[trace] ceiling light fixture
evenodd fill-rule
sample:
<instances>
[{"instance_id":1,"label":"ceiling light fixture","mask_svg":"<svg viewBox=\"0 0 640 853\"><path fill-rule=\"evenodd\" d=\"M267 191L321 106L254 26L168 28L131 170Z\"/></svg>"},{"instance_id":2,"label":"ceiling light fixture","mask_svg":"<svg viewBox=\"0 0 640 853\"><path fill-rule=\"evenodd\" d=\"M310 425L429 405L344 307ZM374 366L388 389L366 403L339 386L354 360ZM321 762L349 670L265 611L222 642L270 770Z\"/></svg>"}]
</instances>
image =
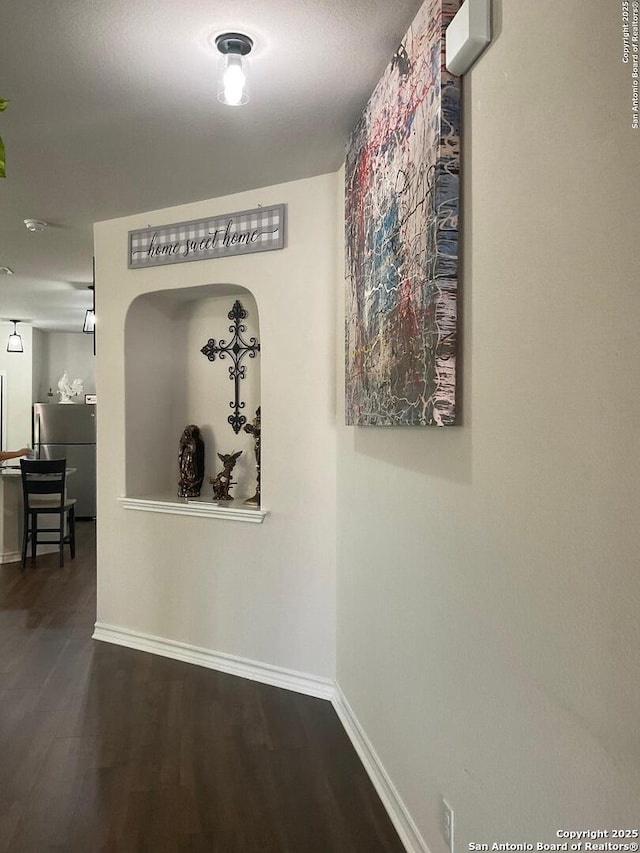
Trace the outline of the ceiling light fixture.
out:
<instances>
[{"instance_id":1,"label":"ceiling light fixture","mask_svg":"<svg viewBox=\"0 0 640 853\"><path fill-rule=\"evenodd\" d=\"M14 274L14 272L10 267L6 266L2 266L1 268L0 266L0 275L10 275Z\"/></svg>"},{"instance_id":2,"label":"ceiling light fixture","mask_svg":"<svg viewBox=\"0 0 640 853\"><path fill-rule=\"evenodd\" d=\"M245 105L249 100L247 81L247 55L251 52L253 45L252 39L244 34L236 33L225 33L216 37L215 42L217 49L222 55L219 62L217 97L220 102L232 106Z\"/></svg>"},{"instance_id":3,"label":"ceiling light fixture","mask_svg":"<svg viewBox=\"0 0 640 853\"><path fill-rule=\"evenodd\" d=\"M33 219L24 219L24 224L27 229L32 232L40 232L44 231L48 227L48 223L41 220Z\"/></svg>"},{"instance_id":4,"label":"ceiling light fixture","mask_svg":"<svg viewBox=\"0 0 640 853\"><path fill-rule=\"evenodd\" d=\"M10 320L13 324L14 327L8 338L7 348L7 352L14 353L23 353L23 345L21 336L17 332L17 326L18 320Z\"/></svg>"},{"instance_id":5,"label":"ceiling light fixture","mask_svg":"<svg viewBox=\"0 0 640 853\"><path fill-rule=\"evenodd\" d=\"M89 334L93 334L93 354L96 354L95 326L96 322L95 309L95 256L93 259L93 283L87 287L92 293L92 307L86 310L83 326L83 333Z\"/></svg>"},{"instance_id":6,"label":"ceiling light fixture","mask_svg":"<svg viewBox=\"0 0 640 853\"><path fill-rule=\"evenodd\" d=\"M94 333L95 329L95 308L93 307L86 310L84 322L83 327L83 333L90 334ZM94 286L90 284L89 289L94 293Z\"/></svg>"}]
</instances>

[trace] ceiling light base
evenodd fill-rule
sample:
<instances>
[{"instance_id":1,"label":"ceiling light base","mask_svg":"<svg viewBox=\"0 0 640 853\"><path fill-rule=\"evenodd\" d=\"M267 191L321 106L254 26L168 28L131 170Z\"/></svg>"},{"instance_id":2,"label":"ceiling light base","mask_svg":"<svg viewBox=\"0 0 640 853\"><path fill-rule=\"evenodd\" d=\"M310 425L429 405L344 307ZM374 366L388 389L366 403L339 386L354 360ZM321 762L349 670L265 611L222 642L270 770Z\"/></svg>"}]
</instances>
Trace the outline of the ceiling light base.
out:
<instances>
[{"instance_id":1,"label":"ceiling light base","mask_svg":"<svg viewBox=\"0 0 640 853\"><path fill-rule=\"evenodd\" d=\"M238 33L224 33L219 35L215 39L215 44L219 52L223 54L237 54L243 56L249 55L253 47L253 41L249 36Z\"/></svg>"}]
</instances>

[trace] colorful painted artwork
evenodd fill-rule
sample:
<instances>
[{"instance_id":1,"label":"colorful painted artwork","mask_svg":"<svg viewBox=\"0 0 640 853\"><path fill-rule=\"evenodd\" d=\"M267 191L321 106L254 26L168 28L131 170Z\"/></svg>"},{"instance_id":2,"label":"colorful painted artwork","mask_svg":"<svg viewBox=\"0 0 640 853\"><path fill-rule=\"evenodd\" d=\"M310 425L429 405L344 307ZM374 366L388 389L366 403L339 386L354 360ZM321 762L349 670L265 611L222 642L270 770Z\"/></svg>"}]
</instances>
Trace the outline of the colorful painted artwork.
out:
<instances>
[{"instance_id":1,"label":"colorful painted artwork","mask_svg":"<svg viewBox=\"0 0 640 853\"><path fill-rule=\"evenodd\" d=\"M459 0L426 0L372 95L348 143L346 162L346 423L358 425L444 426L454 424L456 411L456 349L460 113L459 80L444 68L444 31L459 6Z\"/></svg>"}]
</instances>

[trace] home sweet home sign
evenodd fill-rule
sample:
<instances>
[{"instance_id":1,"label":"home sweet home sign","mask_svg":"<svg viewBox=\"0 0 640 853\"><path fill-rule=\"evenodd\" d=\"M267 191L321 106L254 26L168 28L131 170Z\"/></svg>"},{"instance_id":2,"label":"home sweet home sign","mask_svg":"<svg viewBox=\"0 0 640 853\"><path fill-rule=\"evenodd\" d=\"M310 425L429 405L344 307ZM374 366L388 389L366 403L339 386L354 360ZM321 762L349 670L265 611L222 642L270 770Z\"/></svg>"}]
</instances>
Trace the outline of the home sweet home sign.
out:
<instances>
[{"instance_id":1,"label":"home sweet home sign","mask_svg":"<svg viewBox=\"0 0 640 853\"><path fill-rule=\"evenodd\" d=\"M131 269L208 259L280 249L284 247L285 204L263 207L215 217L129 231L129 248L128 267Z\"/></svg>"}]
</instances>

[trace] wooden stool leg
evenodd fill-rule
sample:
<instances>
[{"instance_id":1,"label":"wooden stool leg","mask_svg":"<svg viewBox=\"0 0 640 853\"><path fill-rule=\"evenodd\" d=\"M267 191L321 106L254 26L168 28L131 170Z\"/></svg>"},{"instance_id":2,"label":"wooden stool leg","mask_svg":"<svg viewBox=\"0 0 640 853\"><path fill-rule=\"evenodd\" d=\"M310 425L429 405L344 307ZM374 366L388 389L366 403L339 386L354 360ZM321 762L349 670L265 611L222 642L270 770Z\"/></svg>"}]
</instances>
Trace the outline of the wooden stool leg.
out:
<instances>
[{"instance_id":1,"label":"wooden stool leg","mask_svg":"<svg viewBox=\"0 0 640 853\"><path fill-rule=\"evenodd\" d=\"M37 548L38 517L38 513L34 511L31 515L31 554L32 560L35 560Z\"/></svg>"},{"instance_id":2,"label":"wooden stool leg","mask_svg":"<svg viewBox=\"0 0 640 853\"><path fill-rule=\"evenodd\" d=\"M71 506L69 513L69 537L71 557L73 560L75 557L75 507Z\"/></svg>"},{"instance_id":3,"label":"wooden stool leg","mask_svg":"<svg viewBox=\"0 0 640 853\"><path fill-rule=\"evenodd\" d=\"M24 515L23 522L23 529L22 552L22 568L24 569L26 566L27 551L29 530L29 513L25 511L23 514Z\"/></svg>"},{"instance_id":4,"label":"wooden stool leg","mask_svg":"<svg viewBox=\"0 0 640 853\"><path fill-rule=\"evenodd\" d=\"M62 567L64 566L64 550L65 528L65 513L61 511L59 519L59 566Z\"/></svg>"}]
</instances>

